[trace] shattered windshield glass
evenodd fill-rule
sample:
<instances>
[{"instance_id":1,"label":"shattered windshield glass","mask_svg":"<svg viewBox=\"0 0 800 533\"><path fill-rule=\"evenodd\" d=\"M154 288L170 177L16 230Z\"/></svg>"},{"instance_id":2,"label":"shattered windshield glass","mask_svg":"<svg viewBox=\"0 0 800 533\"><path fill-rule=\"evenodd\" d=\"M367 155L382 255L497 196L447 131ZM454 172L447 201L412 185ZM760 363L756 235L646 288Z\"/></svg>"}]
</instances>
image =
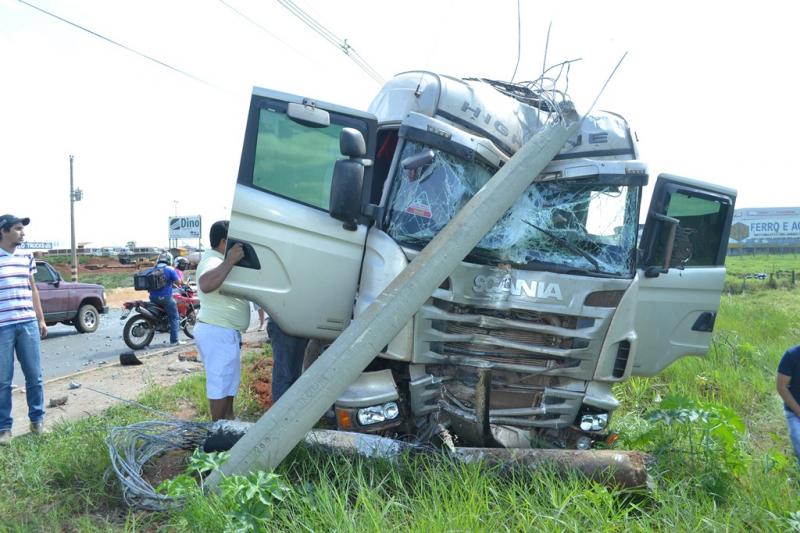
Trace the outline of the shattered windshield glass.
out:
<instances>
[{"instance_id":1,"label":"shattered windshield glass","mask_svg":"<svg viewBox=\"0 0 800 533\"><path fill-rule=\"evenodd\" d=\"M638 227L639 187L624 185L614 185L592 178L584 179L542 181L533 183L468 256L468 261L486 264L510 264L519 268L564 270L620 276L632 276L634 269L634 252ZM389 199L387 233L402 245L421 249L435 236L490 178L494 170L478 161L466 161L449 153L414 142L407 142L403 149L401 161L431 149L434 157L424 159L424 163L406 169L400 164L394 179L394 187Z\"/></svg>"}]
</instances>

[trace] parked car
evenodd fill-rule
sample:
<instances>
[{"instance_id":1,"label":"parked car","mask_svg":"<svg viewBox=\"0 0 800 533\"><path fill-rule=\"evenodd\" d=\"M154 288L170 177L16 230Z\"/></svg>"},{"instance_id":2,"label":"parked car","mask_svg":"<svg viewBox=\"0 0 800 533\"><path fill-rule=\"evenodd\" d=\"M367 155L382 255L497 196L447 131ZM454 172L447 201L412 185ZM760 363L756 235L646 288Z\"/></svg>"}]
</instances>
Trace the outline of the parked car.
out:
<instances>
[{"instance_id":1,"label":"parked car","mask_svg":"<svg viewBox=\"0 0 800 533\"><path fill-rule=\"evenodd\" d=\"M60 274L48 263L44 261L36 261L37 271L35 275L35 281L38 289L46 323L49 327L59 322L69 325L73 325L80 333L88 333L96 331L100 322L100 315L108 312L103 285L72 282L64 281Z\"/></svg>"}]
</instances>

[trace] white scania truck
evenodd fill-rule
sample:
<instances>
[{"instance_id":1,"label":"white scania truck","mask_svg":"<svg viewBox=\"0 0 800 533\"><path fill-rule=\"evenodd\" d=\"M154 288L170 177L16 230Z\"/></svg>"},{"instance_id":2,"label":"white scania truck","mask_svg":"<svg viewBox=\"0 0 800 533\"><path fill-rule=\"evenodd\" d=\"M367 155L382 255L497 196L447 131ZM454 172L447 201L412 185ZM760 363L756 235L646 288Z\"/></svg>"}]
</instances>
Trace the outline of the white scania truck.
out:
<instances>
[{"instance_id":1,"label":"white scania truck","mask_svg":"<svg viewBox=\"0 0 800 533\"><path fill-rule=\"evenodd\" d=\"M461 443L474 446L589 448L606 438L609 418L618 405L611 386L632 376L652 376L680 357L707 352L724 282L724 262L736 193L731 189L671 175L657 177L643 229L639 226L642 191L650 179L626 120L614 113L597 112L585 117L580 129L512 207L427 300L410 321L334 404L339 429L366 433L432 435L446 429ZM427 72L407 72L387 82L366 112L258 88L252 96L231 218L229 244L243 242L246 256L229 276L221 290L259 302L286 332L316 340L310 346L323 346L337 337L412 260L501 166L545 123L554 108L544 95L523 87L480 79L459 79ZM358 167L357 177L334 175L337 159Z\"/></svg>"}]
</instances>

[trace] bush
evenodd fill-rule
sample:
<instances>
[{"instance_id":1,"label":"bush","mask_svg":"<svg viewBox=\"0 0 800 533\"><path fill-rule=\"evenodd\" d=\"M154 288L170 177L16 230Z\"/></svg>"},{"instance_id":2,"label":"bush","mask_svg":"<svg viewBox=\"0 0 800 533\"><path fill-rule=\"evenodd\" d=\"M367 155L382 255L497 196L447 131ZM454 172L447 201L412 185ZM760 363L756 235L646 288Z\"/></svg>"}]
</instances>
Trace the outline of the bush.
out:
<instances>
[{"instance_id":1,"label":"bush","mask_svg":"<svg viewBox=\"0 0 800 533\"><path fill-rule=\"evenodd\" d=\"M732 490L737 478L746 472L751 458L742 450L741 441L745 434L745 426L740 417L731 409L717 404L668 395L661 403L660 408L650 411L645 418L648 422L644 432L635 437L626 437L626 444L635 449L647 450L655 455L666 477L677 477L693 483L695 489L710 494L717 499L723 498Z\"/></svg>"}]
</instances>

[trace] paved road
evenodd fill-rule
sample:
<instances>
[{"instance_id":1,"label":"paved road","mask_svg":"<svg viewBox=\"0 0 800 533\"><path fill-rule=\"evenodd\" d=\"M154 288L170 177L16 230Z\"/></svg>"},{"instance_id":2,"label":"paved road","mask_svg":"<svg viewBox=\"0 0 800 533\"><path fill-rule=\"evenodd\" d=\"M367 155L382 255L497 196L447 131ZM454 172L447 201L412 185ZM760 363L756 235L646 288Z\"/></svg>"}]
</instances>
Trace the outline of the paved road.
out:
<instances>
[{"instance_id":1,"label":"paved road","mask_svg":"<svg viewBox=\"0 0 800 533\"><path fill-rule=\"evenodd\" d=\"M79 371L119 361L119 353L131 351L125 344L122 338L124 322L120 321L121 309L111 309L108 314L101 316L100 326L95 333L79 334L74 327L60 324L48 328L47 338L42 341L41 350L43 372L45 380L63 376ZM149 347L140 353L168 347L169 333L157 333ZM16 360L13 384L17 386L24 386L24 376ZM251 312L251 329L257 328L258 318L256 312ZM180 336L181 340L188 340L181 331Z\"/></svg>"}]
</instances>

